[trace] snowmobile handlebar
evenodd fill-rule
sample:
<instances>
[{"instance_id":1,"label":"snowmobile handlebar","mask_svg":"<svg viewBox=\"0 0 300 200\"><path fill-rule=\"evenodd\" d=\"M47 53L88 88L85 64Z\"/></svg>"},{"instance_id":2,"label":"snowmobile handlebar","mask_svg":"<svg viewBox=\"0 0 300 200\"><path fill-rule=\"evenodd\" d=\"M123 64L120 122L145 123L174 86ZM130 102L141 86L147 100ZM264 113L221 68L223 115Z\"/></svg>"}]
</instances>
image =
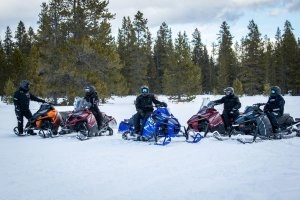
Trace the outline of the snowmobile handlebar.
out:
<instances>
[{"instance_id":1,"label":"snowmobile handlebar","mask_svg":"<svg viewBox=\"0 0 300 200\"><path fill-rule=\"evenodd\" d=\"M265 103L257 103L252 105L255 106L259 108L261 106L263 106L267 104Z\"/></svg>"}]
</instances>

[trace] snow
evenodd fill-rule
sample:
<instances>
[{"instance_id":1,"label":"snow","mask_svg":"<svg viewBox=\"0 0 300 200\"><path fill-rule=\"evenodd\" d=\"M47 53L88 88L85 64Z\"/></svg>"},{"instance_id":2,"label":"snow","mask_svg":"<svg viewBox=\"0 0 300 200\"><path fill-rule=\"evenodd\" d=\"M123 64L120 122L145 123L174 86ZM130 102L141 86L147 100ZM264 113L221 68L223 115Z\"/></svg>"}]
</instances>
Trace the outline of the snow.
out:
<instances>
[{"instance_id":1,"label":"snow","mask_svg":"<svg viewBox=\"0 0 300 200\"><path fill-rule=\"evenodd\" d=\"M85 141L78 141L73 134L54 138L44 139L38 136L18 137L12 132L17 123L13 105L7 105L1 102L0 107L1 112L0 121L0 200L100 200L153 200L162 199L166 200L231 199L250 199L295 200L300 198L300 162L299 158L300 146L300 137L285 140L267 141L251 144L242 144L233 140L219 141L213 138L205 138L196 144L185 143L183 138L178 138L167 146L149 145L149 142L124 141L114 128L114 135L95 138ZM118 123L136 112L133 103L135 96L115 97L107 103L100 106L100 110L115 117ZM222 96L199 96L191 103L175 103L168 101L166 96L157 96L161 100L167 102L171 111L179 120L182 125L186 127L186 122L199 108L203 97L209 97L214 101ZM300 117L300 96L284 96L286 101L285 112L290 114L294 117ZM252 97L241 97L242 111L246 106L267 101L267 96L254 96ZM33 113L38 109L39 103L31 102L31 109ZM72 110L72 107L56 106L59 111ZM217 109L222 112L222 105L218 105Z\"/></svg>"}]
</instances>

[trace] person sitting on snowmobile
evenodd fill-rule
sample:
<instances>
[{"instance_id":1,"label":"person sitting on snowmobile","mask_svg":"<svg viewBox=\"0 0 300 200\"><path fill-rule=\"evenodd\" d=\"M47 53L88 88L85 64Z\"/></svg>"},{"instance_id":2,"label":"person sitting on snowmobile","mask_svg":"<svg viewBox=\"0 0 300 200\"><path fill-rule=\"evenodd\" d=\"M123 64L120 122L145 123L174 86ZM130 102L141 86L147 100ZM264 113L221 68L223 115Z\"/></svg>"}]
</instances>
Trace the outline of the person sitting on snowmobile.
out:
<instances>
[{"instance_id":1,"label":"person sitting on snowmobile","mask_svg":"<svg viewBox=\"0 0 300 200\"><path fill-rule=\"evenodd\" d=\"M136 99L135 104L137 112L133 117L134 122L135 134L140 135L143 129L144 125L146 121L153 111L154 109L152 103L157 104L159 104L165 107L167 107L167 105L165 102L161 102L157 100L155 95L151 93L149 93L149 87L145 85L142 85L140 89L140 94ZM142 123L140 123L140 120L142 120Z\"/></svg>"},{"instance_id":2,"label":"person sitting on snowmobile","mask_svg":"<svg viewBox=\"0 0 300 200\"><path fill-rule=\"evenodd\" d=\"M29 92L31 83L27 80L23 80L20 82L20 86L18 90L14 92L13 100L15 108L15 113L17 118L18 124L18 129L19 135L23 135L23 117L27 118L28 121L25 127L26 128L31 125L30 124L30 119L33 116L29 108L30 102L30 100L40 102L45 104L45 100L39 98ZM30 130L29 129L28 134L34 135L37 134Z\"/></svg>"},{"instance_id":3,"label":"person sitting on snowmobile","mask_svg":"<svg viewBox=\"0 0 300 200\"><path fill-rule=\"evenodd\" d=\"M228 87L224 89L225 96L218 100L216 100L209 103L216 105L223 104L224 104L224 107L222 115L226 132L230 131L231 126L233 121L239 116L239 109L241 106L241 104L239 98L234 94L234 90L232 87Z\"/></svg>"},{"instance_id":4,"label":"person sitting on snowmobile","mask_svg":"<svg viewBox=\"0 0 300 200\"><path fill-rule=\"evenodd\" d=\"M264 111L267 115L271 123L273 131L275 134L274 136L276 137L276 133L278 133L280 132L278 120L277 119L283 115L284 111L285 100L284 99L281 94L281 89L277 86L272 86L270 92L271 90L270 95L268 101L265 106L264 109Z\"/></svg>"},{"instance_id":5,"label":"person sitting on snowmobile","mask_svg":"<svg viewBox=\"0 0 300 200\"><path fill-rule=\"evenodd\" d=\"M101 112L100 111L98 106L99 102L99 98L94 86L90 85L88 85L84 87L85 95L84 99L88 102L92 103L91 104L91 107L88 109L92 112L96 119L98 127L98 130L102 130L101 129L103 125L103 117Z\"/></svg>"}]
</instances>

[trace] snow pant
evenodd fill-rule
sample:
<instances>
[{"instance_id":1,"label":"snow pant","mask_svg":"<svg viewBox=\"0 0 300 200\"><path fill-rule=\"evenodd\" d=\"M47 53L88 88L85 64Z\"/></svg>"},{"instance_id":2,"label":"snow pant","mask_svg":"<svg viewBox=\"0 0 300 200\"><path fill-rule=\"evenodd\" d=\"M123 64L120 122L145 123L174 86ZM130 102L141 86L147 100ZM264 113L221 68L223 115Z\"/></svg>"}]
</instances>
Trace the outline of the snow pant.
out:
<instances>
[{"instance_id":1,"label":"snow pant","mask_svg":"<svg viewBox=\"0 0 300 200\"><path fill-rule=\"evenodd\" d=\"M18 128L19 134L23 134L23 122L24 124L23 118L26 117L28 121L25 127L26 129L30 124L30 119L32 118L32 114L30 110L29 109L24 111L22 111L16 108L15 111L15 113L17 118L18 124Z\"/></svg>"},{"instance_id":2,"label":"snow pant","mask_svg":"<svg viewBox=\"0 0 300 200\"><path fill-rule=\"evenodd\" d=\"M231 127L233 121L238 117L239 113L240 112L236 111L232 113L230 112L223 112L222 116L224 121L225 130L227 130L228 131Z\"/></svg>"},{"instance_id":3,"label":"snow pant","mask_svg":"<svg viewBox=\"0 0 300 200\"><path fill-rule=\"evenodd\" d=\"M99 129L101 128L103 124L102 125L103 119L103 118L102 114L99 109L98 107L91 107L90 109L93 114L94 115L97 122L98 128Z\"/></svg>"},{"instance_id":4,"label":"snow pant","mask_svg":"<svg viewBox=\"0 0 300 200\"><path fill-rule=\"evenodd\" d=\"M135 131L136 134L140 134L141 136L142 132L142 131L146 122L146 121L151 114L153 112L148 112L138 111L133 117L133 119Z\"/></svg>"},{"instance_id":5,"label":"snow pant","mask_svg":"<svg viewBox=\"0 0 300 200\"><path fill-rule=\"evenodd\" d=\"M277 118L281 116L279 115L274 114L276 113L270 112L265 113L267 114L267 116L269 119L271 123L273 131L274 132L279 128L279 124Z\"/></svg>"}]
</instances>

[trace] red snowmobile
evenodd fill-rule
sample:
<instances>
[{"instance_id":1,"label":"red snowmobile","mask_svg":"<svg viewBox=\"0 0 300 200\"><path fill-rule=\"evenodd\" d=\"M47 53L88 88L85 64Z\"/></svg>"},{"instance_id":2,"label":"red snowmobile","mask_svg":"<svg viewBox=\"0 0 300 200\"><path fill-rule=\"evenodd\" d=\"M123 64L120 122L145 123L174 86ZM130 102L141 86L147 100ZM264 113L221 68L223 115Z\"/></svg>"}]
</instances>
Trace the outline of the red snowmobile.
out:
<instances>
[{"instance_id":1,"label":"red snowmobile","mask_svg":"<svg viewBox=\"0 0 300 200\"><path fill-rule=\"evenodd\" d=\"M208 98L203 98L203 101L198 112L190 118L187 122L188 126L187 128L187 132L188 136L193 136L198 133L202 133L203 136L206 137L208 132L214 132L216 131L220 133L225 133L225 128L223 119L221 114L214 108L214 104L210 103L210 99Z\"/></svg>"},{"instance_id":2,"label":"red snowmobile","mask_svg":"<svg viewBox=\"0 0 300 200\"><path fill-rule=\"evenodd\" d=\"M85 140L95 136L101 136L105 134L107 131L109 136L113 135L113 127L116 127L116 121L114 118L103 113L103 124L104 124L100 131L98 128L97 122L93 114L89 109L91 105L91 104L84 99L85 98L75 97L74 106L74 110L67 115L62 129L59 134L66 134L74 132L77 132L77 138L80 140Z\"/></svg>"}]
</instances>

